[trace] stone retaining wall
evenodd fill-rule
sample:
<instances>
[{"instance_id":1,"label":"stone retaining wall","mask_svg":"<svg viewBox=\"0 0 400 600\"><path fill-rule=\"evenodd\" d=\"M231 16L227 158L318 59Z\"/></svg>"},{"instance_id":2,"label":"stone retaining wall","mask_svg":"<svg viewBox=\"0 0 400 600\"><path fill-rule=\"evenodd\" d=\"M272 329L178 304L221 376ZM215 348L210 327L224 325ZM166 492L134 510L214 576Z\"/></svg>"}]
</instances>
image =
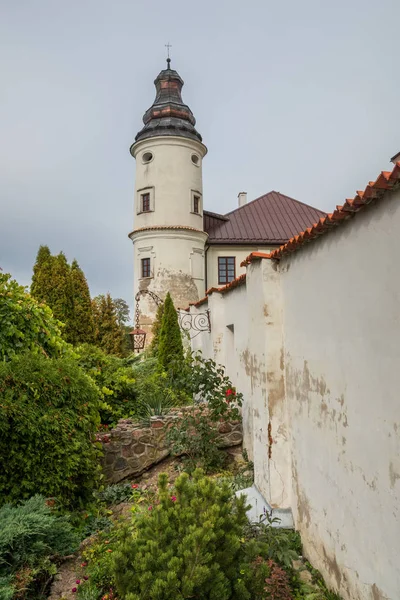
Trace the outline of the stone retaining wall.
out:
<instances>
[{"instance_id":1,"label":"stone retaining wall","mask_svg":"<svg viewBox=\"0 0 400 600\"><path fill-rule=\"evenodd\" d=\"M102 443L104 453L103 468L107 483L116 483L126 478L138 476L152 466L160 462L171 453L166 438L166 434L172 423L179 419L186 410L192 410L192 406L176 411L172 411L169 415L150 418L150 427L144 427L131 419L121 419L116 427L107 433L99 433L97 439ZM217 424L219 435L217 443L219 448L227 448L241 444L243 438L241 421L231 420Z\"/></svg>"}]
</instances>

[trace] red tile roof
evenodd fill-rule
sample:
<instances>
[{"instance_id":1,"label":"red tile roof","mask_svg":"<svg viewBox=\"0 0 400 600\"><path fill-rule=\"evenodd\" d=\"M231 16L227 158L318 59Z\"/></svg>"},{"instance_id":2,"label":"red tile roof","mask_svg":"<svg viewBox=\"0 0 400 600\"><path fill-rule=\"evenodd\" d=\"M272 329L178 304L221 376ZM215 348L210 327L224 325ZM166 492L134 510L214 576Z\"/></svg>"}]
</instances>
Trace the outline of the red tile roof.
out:
<instances>
[{"instance_id":1,"label":"red tile roof","mask_svg":"<svg viewBox=\"0 0 400 600\"><path fill-rule=\"evenodd\" d=\"M252 252L241 262L240 266L244 267L256 260L263 259L267 259L271 258L271 253L256 252Z\"/></svg>"},{"instance_id":2,"label":"red tile roof","mask_svg":"<svg viewBox=\"0 0 400 600\"><path fill-rule=\"evenodd\" d=\"M335 211L320 219L312 226L291 238L287 243L271 253L271 258L278 259L285 255L297 250L305 244L321 235L327 233L330 229L339 225L344 221L352 217L358 212L373 201L380 201L387 191L400 186L400 162L397 162L392 171L383 171L376 180L369 183L364 191L358 191L356 195L353 199L347 199L343 206L337 206Z\"/></svg>"},{"instance_id":3,"label":"red tile roof","mask_svg":"<svg viewBox=\"0 0 400 600\"><path fill-rule=\"evenodd\" d=\"M326 213L275 191L272 191L225 215L204 211L204 229L209 235L208 244L214 244L283 244L299 232L310 226L321 217L325 217Z\"/></svg>"},{"instance_id":4,"label":"red tile roof","mask_svg":"<svg viewBox=\"0 0 400 600\"><path fill-rule=\"evenodd\" d=\"M188 307L193 306L197 307L200 306L208 301L208 296L215 292L221 293L223 294L228 292L237 287L244 284L246 280L246 274L244 273L233 280L229 283L221 287L212 287L206 291L206 297L203 298L196 302L190 303Z\"/></svg>"}]
</instances>

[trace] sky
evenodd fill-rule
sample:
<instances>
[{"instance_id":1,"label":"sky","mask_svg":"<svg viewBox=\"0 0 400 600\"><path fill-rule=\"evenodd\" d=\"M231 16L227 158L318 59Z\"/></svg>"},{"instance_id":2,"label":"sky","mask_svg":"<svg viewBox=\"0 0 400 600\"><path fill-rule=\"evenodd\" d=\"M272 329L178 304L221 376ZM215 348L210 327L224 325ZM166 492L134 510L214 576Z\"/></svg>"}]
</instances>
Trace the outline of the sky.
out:
<instances>
[{"instance_id":1,"label":"sky","mask_svg":"<svg viewBox=\"0 0 400 600\"><path fill-rule=\"evenodd\" d=\"M396 0L273 0L203 0L199 3L177 0L68 0L0 0L0 267L24 285L29 285L38 246L47 244L53 253L64 251L69 260L76 258L87 276L92 296L108 292L133 304L133 245L127 236L133 227L134 160L128 150L142 124L142 116L155 98L154 78L165 67L166 43L171 42L172 65L184 79L183 98L193 112L208 152L203 164L204 208L223 213L236 208L238 192L247 191L249 201L273 189L329 212L390 166L389 158L400 150L400 81L398 75L400 2Z\"/></svg>"}]
</instances>

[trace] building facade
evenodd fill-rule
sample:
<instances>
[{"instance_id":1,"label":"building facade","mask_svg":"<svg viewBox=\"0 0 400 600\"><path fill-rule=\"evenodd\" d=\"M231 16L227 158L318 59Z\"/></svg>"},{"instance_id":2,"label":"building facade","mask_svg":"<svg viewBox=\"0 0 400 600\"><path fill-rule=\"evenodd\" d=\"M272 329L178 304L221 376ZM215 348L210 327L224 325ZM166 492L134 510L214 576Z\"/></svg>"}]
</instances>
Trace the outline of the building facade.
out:
<instances>
[{"instance_id":1,"label":"building facade","mask_svg":"<svg viewBox=\"0 0 400 600\"><path fill-rule=\"evenodd\" d=\"M252 251L271 251L325 215L323 212L277 192L270 192L248 203L245 191L239 194L237 208L225 215L204 210L202 169L207 150L196 127L196 121L191 110L182 100L183 81L177 71L173 70L168 59L167 68L161 71L155 80L156 94L155 100L143 117L144 126L137 134L130 150L136 162L136 171L134 199L134 229L129 235L134 245L134 295L141 291L139 326L149 333L157 308L148 291L163 299L169 291L177 308L184 308L204 297L207 290L229 283L244 271L241 262Z\"/></svg>"}]
</instances>

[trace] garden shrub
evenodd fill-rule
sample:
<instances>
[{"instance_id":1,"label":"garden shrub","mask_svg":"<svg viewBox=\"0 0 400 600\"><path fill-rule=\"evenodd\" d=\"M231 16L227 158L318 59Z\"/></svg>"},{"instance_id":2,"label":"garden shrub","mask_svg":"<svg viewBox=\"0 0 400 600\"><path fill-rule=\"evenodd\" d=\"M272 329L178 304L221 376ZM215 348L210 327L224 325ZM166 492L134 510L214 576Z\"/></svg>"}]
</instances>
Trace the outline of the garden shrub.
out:
<instances>
[{"instance_id":1,"label":"garden shrub","mask_svg":"<svg viewBox=\"0 0 400 600\"><path fill-rule=\"evenodd\" d=\"M175 386L183 390L197 399L193 409L185 412L182 419L172 426L168 434L168 438L172 445L172 453L178 455L183 453L186 457L187 466L190 472L197 466L201 466L207 473L211 470L221 468L226 456L217 448L218 424L230 420L236 420L241 419L239 409L242 403L242 395L237 393L230 380L225 374L224 369L211 360L204 360L199 354L190 356L189 361L176 368L176 364L171 366L171 371Z\"/></svg>"},{"instance_id":2,"label":"garden shrub","mask_svg":"<svg viewBox=\"0 0 400 600\"><path fill-rule=\"evenodd\" d=\"M157 354L159 365L162 370L167 372L172 362L183 362L183 348L181 332L179 325L177 313L170 295L168 291L165 299L160 331L159 334Z\"/></svg>"},{"instance_id":3,"label":"garden shrub","mask_svg":"<svg viewBox=\"0 0 400 600\"><path fill-rule=\"evenodd\" d=\"M57 357L69 352L69 346L62 340L60 328L62 324L53 318L51 310L44 304L40 304L31 296L27 292L25 288L12 279L11 275L0 272L0 360L5 361L9 360L14 356L26 352L36 352L48 357Z\"/></svg>"},{"instance_id":4,"label":"garden shrub","mask_svg":"<svg viewBox=\"0 0 400 600\"><path fill-rule=\"evenodd\" d=\"M97 485L100 476L99 455L100 444L93 441L100 422L99 413L101 402L99 391L93 382L71 358L47 359L39 355L29 353L0 364L0 427L2 434L0 438L0 497L2 503L27 498L38 493L59 499L67 506L75 506L86 502Z\"/></svg>"},{"instance_id":5,"label":"garden shrub","mask_svg":"<svg viewBox=\"0 0 400 600\"><path fill-rule=\"evenodd\" d=\"M54 563L58 558L69 554L77 549L78 539L67 517L56 515L42 496L37 495L16 506L7 504L0 508L0 598L13 598L15 593L20 598L30 600L43 593L49 580L56 570Z\"/></svg>"},{"instance_id":6,"label":"garden shrub","mask_svg":"<svg viewBox=\"0 0 400 600\"><path fill-rule=\"evenodd\" d=\"M181 600L188 598L219 600L227 600L231 597L239 575L238 567L241 544L242 528L246 520L245 498L232 497L229 487L225 485L219 486L209 478L204 477L202 470L196 470L191 481L185 472L176 481L174 495L168 490L166 473L159 476L158 503L148 507L147 511L136 518L134 535L128 532L114 560L113 567L118 594L126 600Z\"/></svg>"},{"instance_id":7,"label":"garden shrub","mask_svg":"<svg viewBox=\"0 0 400 600\"><path fill-rule=\"evenodd\" d=\"M115 425L120 418L127 418L135 415L137 403L137 393L133 371L127 360L116 356L107 354L99 348L95 346L87 344L83 344L76 349L78 356L78 363L93 380L101 391L107 405L100 410L101 422L108 425Z\"/></svg>"}]
</instances>

